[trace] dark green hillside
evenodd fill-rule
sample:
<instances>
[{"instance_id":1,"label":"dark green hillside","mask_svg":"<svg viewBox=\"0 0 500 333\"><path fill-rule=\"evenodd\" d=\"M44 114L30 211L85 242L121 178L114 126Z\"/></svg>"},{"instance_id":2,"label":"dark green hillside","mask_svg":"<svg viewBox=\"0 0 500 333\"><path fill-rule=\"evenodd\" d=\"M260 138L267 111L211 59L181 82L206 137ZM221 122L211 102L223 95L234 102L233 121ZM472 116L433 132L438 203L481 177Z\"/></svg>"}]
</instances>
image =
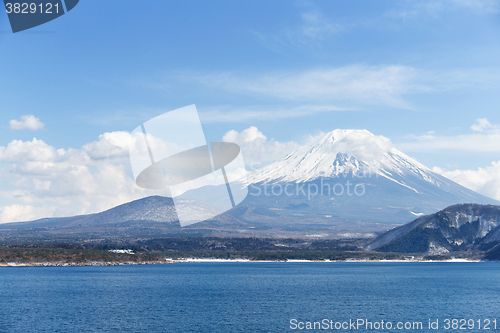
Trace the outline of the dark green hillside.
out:
<instances>
[{"instance_id":1,"label":"dark green hillside","mask_svg":"<svg viewBox=\"0 0 500 333\"><path fill-rule=\"evenodd\" d=\"M102 264L111 263L147 263L157 262L159 258L144 254L129 254L113 253L108 251L83 249L53 248L0 248L0 264L15 263L29 264L34 263L59 263L82 264L98 263Z\"/></svg>"}]
</instances>

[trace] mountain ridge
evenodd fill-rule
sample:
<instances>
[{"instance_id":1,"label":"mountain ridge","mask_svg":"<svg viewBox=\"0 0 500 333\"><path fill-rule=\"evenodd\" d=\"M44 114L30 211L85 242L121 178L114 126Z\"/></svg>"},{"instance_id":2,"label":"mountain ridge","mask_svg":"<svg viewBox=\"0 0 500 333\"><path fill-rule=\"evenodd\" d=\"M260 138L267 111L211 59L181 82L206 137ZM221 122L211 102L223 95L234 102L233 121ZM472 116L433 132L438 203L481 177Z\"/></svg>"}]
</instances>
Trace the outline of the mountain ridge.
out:
<instances>
[{"instance_id":1,"label":"mountain ridge","mask_svg":"<svg viewBox=\"0 0 500 333\"><path fill-rule=\"evenodd\" d=\"M391 227L412 221L416 216L430 214L454 204L465 203L500 204L497 200L486 197L464 187L434 172L417 161L394 148L387 138L375 135L366 130L335 130L309 142L286 156L248 175L247 180L250 194L241 205L271 209L282 217L274 217L272 223L290 226L287 222L302 212L309 224L341 224L347 226L362 222L371 224L364 227L382 231L384 226ZM312 189L312 192L302 194L297 190L293 195L283 194L287 189L299 188ZM362 195L349 196L349 186L358 188ZM333 189L339 190L332 195L330 190L326 196L313 190ZM303 209L290 213L289 205L304 205ZM260 217L246 213L245 218L256 222ZM294 225L305 221L293 221ZM331 215L330 221L323 219Z\"/></svg>"},{"instance_id":2,"label":"mountain ridge","mask_svg":"<svg viewBox=\"0 0 500 333\"><path fill-rule=\"evenodd\" d=\"M361 171L364 176L367 171L370 175L374 173L389 178L392 174L387 169L394 172L412 171L416 174L420 174L425 179L432 182L430 175L435 175L432 171L417 161L398 150L391 145L389 140L381 136L377 136L366 130L344 130L336 129L306 144L284 157L261 169L257 170L247 177L249 183L256 183L278 181L290 181L301 182L313 180L319 177L335 177L348 170L353 171ZM343 162L338 160L343 158Z\"/></svg>"},{"instance_id":3,"label":"mountain ridge","mask_svg":"<svg viewBox=\"0 0 500 333\"><path fill-rule=\"evenodd\" d=\"M388 231L378 237L367 246L367 250L375 250L385 252L393 251L411 253L445 254L454 251L487 250L500 243L500 206L473 204L456 204L430 215L423 216L407 224Z\"/></svg>"},{"instance_id":4,"label":"mountain ridge","mask_svg":"<svg viewBox=\"0 0 500 333\"><path fill-rule=\"evenodd\" d=\"M172 198L149 197L121 205L101 213L72 217L40 220L0 226L0 230L14 229L43 228L47 233L82 232L109 235L117 234L128 236L132 234L147 237L156 232L162 235L194 235L219 233L277 237L314 237L335 238L370 237L414 220L418 216L432 214L453 204L464 203L499 204L496 200L482 196L435 173L415 160L394 148L388 139L373 134L366 130L334 130L308 143L280 160L258 170L248 176L249 195L240 205L212 219L183 228L179 226ZM176 204L190 204L191 213L202 215L207 206L193 204L181 198L176 198ZM201 195L212 195L210 186L199 189Z\"/></svg>"}]
</instances>

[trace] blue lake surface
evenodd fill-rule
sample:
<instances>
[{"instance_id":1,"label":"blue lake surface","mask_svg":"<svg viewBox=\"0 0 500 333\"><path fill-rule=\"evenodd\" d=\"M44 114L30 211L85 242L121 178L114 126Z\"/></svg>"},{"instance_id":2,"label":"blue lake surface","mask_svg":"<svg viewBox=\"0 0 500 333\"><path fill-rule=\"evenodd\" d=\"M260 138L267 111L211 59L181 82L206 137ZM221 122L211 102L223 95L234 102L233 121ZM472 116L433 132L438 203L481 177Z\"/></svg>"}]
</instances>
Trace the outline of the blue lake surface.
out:
<instances>
[{"instance_id":1,"label":"blue lake surface","mask_svg":"<svg viewBox=\"0 0 500 333\"><path fill-rule=\"evenodd\" d=\"M423 332L494 331L493 319L500 328L500 263L338 263L185 263L169 265L102 267L52 267L0 268L0 332L12 333L17 332L293 332L309 330L292 329L291 320L304 323L327 320L330 324L329 331ZM345 323L358 319L368 320L372 323L389 322L394 326L398 323L423 322L423 328L406 330L390 329L367 330L363 327L335 330L335 323ZM446 318L474 320L474 329L445 329ZM438 330L428 330L429 319L433 322L439 319ZM486 319L491 321L488 331L483 329ZM315 331L328 331L318 327ZM478 330L478 319L482 327Z\"/></svg>"}]
</instances>

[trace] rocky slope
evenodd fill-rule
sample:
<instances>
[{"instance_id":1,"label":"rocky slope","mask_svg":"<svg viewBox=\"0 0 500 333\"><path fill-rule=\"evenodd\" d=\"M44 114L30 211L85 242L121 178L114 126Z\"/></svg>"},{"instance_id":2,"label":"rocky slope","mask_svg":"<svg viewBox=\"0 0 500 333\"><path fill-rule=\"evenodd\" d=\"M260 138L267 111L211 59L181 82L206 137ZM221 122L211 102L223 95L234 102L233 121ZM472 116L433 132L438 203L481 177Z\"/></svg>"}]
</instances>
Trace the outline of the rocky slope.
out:
<instances>
[{"instance_id":1,"label":"rocky slope","mask_svg":"<svg viewBox=\"0 0 500 333\"><path fill-rule=\"evenodd\" d=\"M500 243L500 206L472 204L461 204L451 206L434 214L423 216L410 223L386 232L369 244L368 248L386 252L426 253L433 254L444 254L454 251L486 251Z\"/></svg>"}]
</instances>

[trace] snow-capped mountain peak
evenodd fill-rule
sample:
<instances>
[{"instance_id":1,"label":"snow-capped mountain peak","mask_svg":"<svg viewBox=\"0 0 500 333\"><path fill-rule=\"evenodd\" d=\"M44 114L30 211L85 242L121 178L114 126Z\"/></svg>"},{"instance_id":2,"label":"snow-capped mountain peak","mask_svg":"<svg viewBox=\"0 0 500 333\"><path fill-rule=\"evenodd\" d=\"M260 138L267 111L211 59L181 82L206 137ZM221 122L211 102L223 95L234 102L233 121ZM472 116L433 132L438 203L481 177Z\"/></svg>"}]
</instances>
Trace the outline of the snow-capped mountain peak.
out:
<instances>
[{"instance_id":1,"label":"snow-capped mountain peak","mask_svg":"<svg viewBox=\"0 0 500 333\"><path fill-rule=\"evenodd\" d=\"M377 136L366 130L345 130L337 129L316 138L285 157L249 175L248 179L249 183L300 182L310 181L322 177L338 177L350 174L356 177L384 177L403 186L409 186L397 178L410 174L417 176L428 182L436 184L436 175L426 167L393 147L389 139L382 136Z\"/></svg>"},{"instance_id":2,"label":"snow-capped mountain peak","mask_svg":"<svg viewBox=\"0 0 500 333\"><path fill-rule=\"evenodd\" d=\"M387 138L375 135L366 130L335 130L315 138L288 155L248 175L249 194L245 202L248 207L259 207L254 215L244 212L245 219L257 221L273 219L288 227L294 223L301 226L310 222L320 225L332 223L333 228L344 228L369 221L382 225L390 223L405 223L423 214L429 214L453 204L470 203L499 204L495 200L483 196L433 172L423 165L395 148ZM345 224L338 221L350 221Z\"/></svg>"}]
</instances>

